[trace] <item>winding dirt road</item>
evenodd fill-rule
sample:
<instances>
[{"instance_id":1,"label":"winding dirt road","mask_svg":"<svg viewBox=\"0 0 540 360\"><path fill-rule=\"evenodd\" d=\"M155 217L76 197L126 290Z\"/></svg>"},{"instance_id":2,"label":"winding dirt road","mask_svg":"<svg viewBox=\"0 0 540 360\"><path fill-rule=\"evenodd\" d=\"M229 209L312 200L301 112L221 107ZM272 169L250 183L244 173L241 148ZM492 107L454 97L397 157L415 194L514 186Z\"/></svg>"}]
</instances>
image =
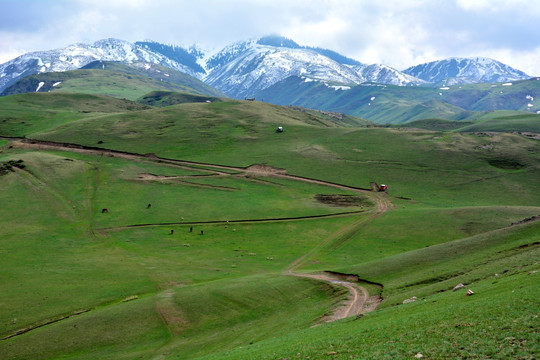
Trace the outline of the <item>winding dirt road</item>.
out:
<instances>
[{"instance_id":1,"label":"winding dirt road","mask_svg":"<svg viewBox=\"0 0 540 360\"><path fill-rule=\"evenodd\" d=\"M329 315L325 315L321 320L321 322L330 322L349 317L358 315L365 312L364 309L364 305L367 304L369 298L369 294L366 289L350 281L342 280L327 274L316 274L290 273L295 276L314 279L319 281L323 281L331 284L341 286L347 289L349 293L349 299L345 302L339 305L337 308L333 309Z\"/></svg>"}]
</instances>

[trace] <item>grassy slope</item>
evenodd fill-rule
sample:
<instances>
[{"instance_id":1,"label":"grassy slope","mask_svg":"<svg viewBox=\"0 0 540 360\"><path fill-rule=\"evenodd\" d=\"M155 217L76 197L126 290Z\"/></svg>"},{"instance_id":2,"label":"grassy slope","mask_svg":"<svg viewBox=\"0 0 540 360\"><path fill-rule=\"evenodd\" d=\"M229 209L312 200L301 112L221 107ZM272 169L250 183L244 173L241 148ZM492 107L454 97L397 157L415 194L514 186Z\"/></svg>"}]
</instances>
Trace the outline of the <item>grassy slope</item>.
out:
<instances>
[{"instance_id":1,"label":"grassy slope","mask_svg":"<svg viewBox=\"0 0 540 360\"><path fill-rule=\"evenodd\" d=\"M138 174L201 175L204 171L59 152L42 153L4 148L0 161L23 158L28 168L2 177L2 203L16 204L15 210L2 212L2 255L7 265L0 276L8 287L1 300L5 307L3 333L82 309L95 310L0 343L0 348L14 358L47 357L69 354L68 358L149 358L159 355L187 358L244 345L253 358L290 357L298 353L318 359L335 350L342 359L350 356L387 358L413 356L420 350L434 357L493 357L493 349L503 348L501 358L516 350L522 359L535 354L534 318L529 315L534 309L537 289L526 271L536 269L537 247L518 247L539 242L537 223L505 228L513 222L540 213L539 154L537 142L515 135L502 134L488 137L420 131L341 128L314 115L250 101L185 105L72 121L57 130L35 128L24 134L58 141L77 142L95 146L98 139L111 148L207 162L244 166L263 162L286 169L291 173L367 188L371 181L388 183L395 208L383 216L361 224L343 236L339 232L355 218L341 218L277 223L204 226L205 234L190 233L187 225L126 229L103 233L103 227L176 219L227 219L233 214L251 218L271 214L306 215L340 210L312 202L314 193L338 191L289 181L205 178L190 180L205 185L221 185L242 189L233 192L171 183L140 183ZM331 289L297 279L278 276L290 263L323 241L326 245L304 264L307 270L341 270L384 282L385 308L359 321L348 321L296 333L299 328L307 328L335 299ZM478 295L463 303L463 293L433 293L451 288L457 280L472 284ZM489 314L515 299L510 290L520 286L520 307L499 311L500 320ZM228 304L245 308L247 318L220 318ZM478 338L476 334L511 322L494 340ZM388 307L416 294L427 301L399 307ZM245 350L239 348L218 358L245 358ZM492 283L492 274L510 270L500 282ZM201 286L220 294L202 299ZM223 329L236 328L237 339L233 341ZM199 305L209 309L208 317L200 317ZM278 327L285 338L270 339ZM139 300L124 303L120 300L139 294ZM267 308L260 307L261 299L272 297ZM441 341L440 331L450 335L448 344ZM286 127L284 134L275 134L277 124ZM39 116L29 116L30 123L41 121ZM101 207L110 207L109 214L100 214ZM81 338L75 332L76 327L86 332ZM290 286L308 292L291 293ZM169 316L166 328L159 316ZM245 293L254 295L242 302ZM296 321L282 321L297 315ZM415 331L406 331L412 322Z\"/></svg>"},{"instance_id":2,"label":"grassy slope","mask_svg":"<svg viewBox=\"0 0 540 360\"><path fill-rule=\"evenodd\" d=\"M301 112L292 111L270 105L247 102L222 102L209 104L187 104L127 115L116 115L89 120L80 120L56 131L32 135L38 138L62 142L68 139L73 142L94 146L102 140L107 147L141 153L154 153L166 157L240 166L262 163L285 168L295 174L368 188L369 181L390 183L392 194L439 206L443 198L447 207L454 204L473 205L491 205L492 200L487 193L499 193L497 204L513 205L516 198L525 202L519 205L533 205L538 203L535 179L538 173L538 143L515 135L500 134L488 137L420 131L410 132L397 130L329 128L305 125L322 125L318 121ZM275 128L282 124L286 130L281 134L275 134ZM514 169L504 166L504 162L522 165ZM450 176L440 176L441 172Z\"/></svg>"},{"instance_id":3,"label":"grassy slope","mask_svg":"<svg viewBox=\"0 0 540 360\"><path fill-rule=\"evenodd\" d=\"M510 86L505 86L501 83L493 84L478 84L458 85L440 88L420 87L403 87L388 85L363 84L346 91L336 91L319 82L306 82L303 78L291 77L260 92L257 97L281 105L294 105L323 110L342 112L364 118L377 123L390 123L395 124L418 120L434 118L474 120L485 112L501 110L526 111L530 114L539 111L540 83L537 79L533 79L515 82Z\"/></svg>"},{"instance_id":4,"label":"grassy slope","mask_svg":"<svg viewBox=\"0 0 540 360\"><path fill-rule=\"evenodd\" d=\"M0 135L5 136L24 136L49 129L55 129L64 124L80 119L85 119L97 117L112 113L124 113L136 110L148 109L148 106L122 99L116 99L100 95L82 94L56 94L52 93L40 94L28 94L0 97L0 106L2 110L0 117Z\"/></svg>"},{"instance_id":5,"label":"grassy slope","mask_svg":"<svg viewBox=\"0 0 540 360\"><path fill-rule=\"evenodd\" d=\"M525 272L500 276L500 280L488 279L474 283L475 296L464 297L465 290L440 293L412 303L371 313L358 320L351 319L327 326L322 326L264 341L253 345L199 359L255 359L298 358L322 359L331 357L337 359L399 359L414 358L420 353L425 358L443 359L454 358L481 359L535 359L538 354L538 334L533 330L539 326L537 311L531 304L537 300L538 274L529 275Z\"/></svg>"},{"instance_id":6,"label":"grassy slope","mask_svg":"<svg viewBox=\"0 0 540 360\"><path fill-rule=\"evenodd\" d=\"M220 98L209 96L197 95L189 93L185 93L168 91L153 91L146 94L137 100L137 102L148 105L153 106L157 106L162 107L186 103L196 103L222 101Z\"/></svg>"},{"instance_id":7,"label":"grassy slope","mask_svg":"<svg viewBox=\"0 0 540 360\"><path fill-rule=\"evenodd\" d=\"M44 83L38 91L43 92L84 93L106 95L134 100L154 90L162 90L186 92L194 94L210 96L224 96L222 93L210 87L199 80L174 70L157 65L148 66L140 63L130 64L125 64L110 62L94 62L81 69L56 73L45 73L28 76L14 84L4 91L2 95L9 95L36 92L40 83Z\"/></svg>"},{"instance_id":8,"label":"grassy slope","mask_svg":"<svg viewBox=\"0 0 540 360\"><path fill-rule=\"evenodd\" d=\"M189 333L201 331L213 339L234 322L245 336L237 338L232 344L249 342L272 334L276 328L287 331L308 326L329 307L327 294L335 292L332 288L281 276L281 270L331 232L350 220L346 218L260 224L198 225L191 234L185 224L118 230L106 233L98 229L111 225L125 225L140 222L181 220L167 217L185 214L186 221L225 220L232 216L249 219L272 215L272 211L262 213L251 205L265 204L267 211L275 204L278 215L305 215L306 206L312 209L312 214L333 212L340 209L317 203L312 199L317 192L329 192L321 187L285 182L258 182L248 179L231 179L239 188L232 200L222 200L231 192L169 183L151 183L141 187L134 181L137 174L152 172L158 174L185 175L187 170L143 163L133 164L126 161L58 152L48 154L11 149L2 159L22 159L27 168L0 177L3 188L2 203L17 204L3 215L1 230L3 269L0 275L6 285L2 295L2 335L6 336L21 328L42 324L82 310L90 312L3 342L0 347L11 358L43 358L67 352L78 358L89 351L88 358L101 357L112 351L139 351L152 352L170 337L154 311L173 311L179 306L164 301L162 297L175 296L177 285L202 283L222 279L232 279L251 274L274 273L262 278L240 280L224 299L253 292L256 298L238 309L252 308L253 315L260 318L256 332L248 336L245 328L255 324L236 318L231 312L229 321L212 326L211 319L220 318L227 303L213 297L195 304L190 298L201 298L200 293L180 295L178 301L206 307L218 306L204 310L210 320L201 319L198 315L203 310L182 308L187 320L173 318L166 323L173 327L183 325ZM186 341L178 333L182 351L199 352L200 344L209 342L203 337L189 337ZM123 305L122 300L135 294L145 300L139 305ZM275 303L263 302L272 287L278 292L271 295ZM294 316L298 319L292 327L282 322ZM103 203L111 207L108 214L99 213ZM281 303L296 303L298 308L281 308ZM230 342L226 336L211 347ZM210 282L207 287L217 291L216 283ZM202 179L190 179L192 183L207 183ZM80 336L84 336L86 341L71 343ZM189 198L198 198L199 202L189 204ZM171 340L167 348L180 346ZM132 326L138 327L125 336L125 332ZM251 202L237 201L243 197L251 198ZM176 230L175 236L168 235L171 227ZM144 209L150 200L153 204L152 209ZM266 333L258 332L263 326L268 326ZM69 331L73 328L80 330L82 335ZM290 292L286 287L294 287L297 292ZM199 234L200 228L205 230L204 237ZM293 245L290 237L299 239Z\"/></svg>"},{"instance_id":9,"label":"grassy slope","mask_svg":"<svg viewBox=\"0 0 540 360\"><path fill-rule=\"evenodd\" d=\"M314 318L323 315L323 306L327 306L340 294L330 287L313 282L288 277L263 275L232 280L226 280L168 290L154 296L143 296L135 300L109 305L33 332L3 346L3 354L13 359L45 359L54 354L62 354L65 358L88 359L116 359L149 358L160 356L188 358L249 344L272 336L277 332L295 331L310 326ZM283 303L292 304L283 308ZM165 320L168 326L163 325Z\"/></svg>"},{"instance_id":10,"label":"grassy slope","mask_svg":"<svg viewBox=\"0 0 540 360\"><path fill-rule=\"evenodd\" d=\"M418 128L432 130L451 130L463 132L480 132L484 131L493 132L527 132L540 133L540 115L527 112L506 111L502 110L492 112L482 115L478 115L475 121L466 120L462 121L456 121L437 119L427 119L410 122L402 126L413 128Z\"/></svg>"}]
</instances>

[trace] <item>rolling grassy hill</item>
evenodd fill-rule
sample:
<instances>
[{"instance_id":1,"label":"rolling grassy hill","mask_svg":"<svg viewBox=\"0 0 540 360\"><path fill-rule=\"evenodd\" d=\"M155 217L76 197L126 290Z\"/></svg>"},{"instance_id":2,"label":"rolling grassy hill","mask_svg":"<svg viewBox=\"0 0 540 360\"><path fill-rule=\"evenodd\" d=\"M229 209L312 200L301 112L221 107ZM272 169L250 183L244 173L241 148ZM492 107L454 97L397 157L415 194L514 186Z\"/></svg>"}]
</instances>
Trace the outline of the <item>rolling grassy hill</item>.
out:
<instances>
[{"instance_id":1,"label":"rolling grassy hill","mask_svg":"<svg viewBox=\"0 0 540 360\"><path fill-rule=\"evenodd\" d=\"M540 144L535 140L512 133L475 134L417 129L361 127L355 118L339 119L335 115L249 101L184 102L185 95L155 94L149 97L163 101L160 108L96 95L50 93L0 97L0 164L20 163L1 175L0 210L1 291L0 298L0 352L6 359L175 359L378 358L382 359L411 358L420 353L427 358L536 358L538 354L538 284L540 228ZM298 272L339 271L382 285L364 284L372 296L383 295L378 311L313 327L349 295L341 286L286 274L291 268ZM364 191L372 182L388 184L388 193ZM453 293L452 288L460 282L467 287ZM416 296L418 301L402 305L402 301ZM63 144L81 144L89 148L68 147ZM276 126L284 126L284 133L276 133ZM476 295L464 296L469 287Z\"/></svg>"},{"instance_id":2,"label":"rolling grassy hill","mask_svg":"<svg viewBox=\"0 0 540 360\"><path fill-rule=\"evenodd\" d=\"M114 113L124 113L132 111L150 109L149 106L123 99L118 99L107 96L79 93L62 94L50 93L33 93L0 97L0 106L2 110L0 117L0 132L3 136L20 137L51 128L55 128L79 119L92 118Z\"/></svg>"},{"instance_id":3,"label":"rolling grassy hill","mask_svg":"<svg viewBox=\"0 0 540 360\"><path fill-rule=\"evenodd\" d=\"M142 63L126 64L110 62L95 61L78 70L62 72L37 74L26 77L7 88L1 95L9 95L33 92L56 92L81 93L105 95L134 100L152 91L159 90L164 90L190 93L199 95L219 97L225 95L197 79L175 70L154 64L150 65Z\"/></svg>"}]
</instances>

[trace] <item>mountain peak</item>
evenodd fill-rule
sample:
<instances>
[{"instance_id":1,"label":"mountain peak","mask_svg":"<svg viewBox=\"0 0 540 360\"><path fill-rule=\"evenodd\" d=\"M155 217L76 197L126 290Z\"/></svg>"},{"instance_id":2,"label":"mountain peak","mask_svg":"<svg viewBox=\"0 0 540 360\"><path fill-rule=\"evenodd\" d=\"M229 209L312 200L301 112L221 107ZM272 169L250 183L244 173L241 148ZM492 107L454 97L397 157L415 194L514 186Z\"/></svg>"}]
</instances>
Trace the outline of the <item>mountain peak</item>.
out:
<instances>
[{"instance_id":1,"label":"mountain peak","mask_svg":"<svg viewBox=\"0 0 540 360\"><path fill-rule=\"evenodd\" d=\"M299 45L294 41L285 37L278 35L269 35L267 36L261 37L257 42L257 44L278 47L283 47L295 49L301 48L301 46Z\"/></svg>"}]
</instances>

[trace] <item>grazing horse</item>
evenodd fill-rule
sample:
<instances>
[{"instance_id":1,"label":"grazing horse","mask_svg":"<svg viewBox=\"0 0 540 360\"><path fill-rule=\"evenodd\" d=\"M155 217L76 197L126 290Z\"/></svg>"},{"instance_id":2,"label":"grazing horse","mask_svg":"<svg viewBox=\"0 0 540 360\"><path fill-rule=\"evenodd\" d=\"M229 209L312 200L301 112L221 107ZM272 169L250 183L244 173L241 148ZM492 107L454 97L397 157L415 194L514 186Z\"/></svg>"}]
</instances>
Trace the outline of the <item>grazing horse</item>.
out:
<instances>
[{"instance_id":1,"label":"grazing horse","mask_svg":"<svg viewBox=\"0 0 540 360\"><path fill-rule=\"evenodd\" d=\"M110 211L106 208L103 208L101 212L102 213L107 213Z\"/></svg>"}]
</instances>

